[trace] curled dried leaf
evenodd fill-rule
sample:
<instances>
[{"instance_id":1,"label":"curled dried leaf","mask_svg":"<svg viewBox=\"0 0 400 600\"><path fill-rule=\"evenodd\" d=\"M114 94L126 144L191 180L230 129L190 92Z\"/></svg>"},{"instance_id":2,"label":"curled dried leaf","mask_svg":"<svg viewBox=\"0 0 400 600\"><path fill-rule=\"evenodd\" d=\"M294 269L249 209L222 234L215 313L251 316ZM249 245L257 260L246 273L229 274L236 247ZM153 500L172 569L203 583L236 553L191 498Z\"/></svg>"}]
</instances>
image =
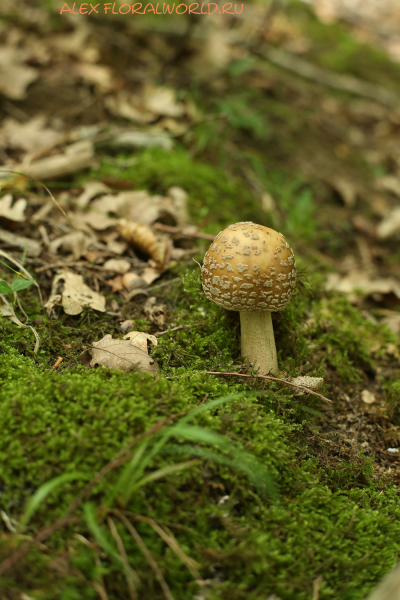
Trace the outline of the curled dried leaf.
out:
<instances>
[{"instance_id":1,"label":"curled dried leaf","mask_svg":"<svg viewBox=\"0 0 400 600\"><path fill-rule=\"evenodd\" d=\"M135 331L131 331L125 335L123 339L129 339L133 345L148 353L148 342L151 342L152 344L157 345L157 338L154 336L143 332Z\"/></svg>"},{"instance_id":2,"label":"curled dried leaf","mask_svg":"<svg viewBox=\"0 0 400 600\"><path fill-rule=\"evenodd\" d=\"M163 268L166 256L166 244L157 240L151 228L146 225L137 222L121 219L119 222L119 232L122 237L136 248L142 252L149 255L155 262L158 268Z\"/></svg>"}]
</instances>

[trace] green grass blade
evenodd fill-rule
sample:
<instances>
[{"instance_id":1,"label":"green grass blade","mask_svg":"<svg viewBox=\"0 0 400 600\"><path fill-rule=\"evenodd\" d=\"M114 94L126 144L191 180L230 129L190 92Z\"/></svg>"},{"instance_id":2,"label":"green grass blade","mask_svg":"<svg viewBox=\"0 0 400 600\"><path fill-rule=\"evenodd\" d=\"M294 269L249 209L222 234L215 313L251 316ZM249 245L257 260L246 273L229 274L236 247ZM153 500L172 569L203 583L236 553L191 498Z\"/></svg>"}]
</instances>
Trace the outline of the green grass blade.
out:
<instances>
[{"instance_id":1,"label":"green grass blade","mask_svg":"<svg viewBox=\"0 0 400 600\"><path fill-rule=\"evenodd\" d=\"M103 549L106 554L116 563L119 568L123 571L123 567L121 559L117 551L109 540L103 529L98 523L96 511L93 505L89 502L84 504L83 509L85 520L89 529L94 536L97 542Z\"/></svg>"},{"instance_id":2,"label":"green grass blade","mask_svg":"<svg viewBox=\"0 0 400 600\"><path fill-rule=\"evenodd\" d=\"M64 474L53 479L40 486L28 501L20 522L23 527L26 526L39 507L45 500L51 492L52 492L57 488L67 482L78 479L86 479L87 475L77 472L73 472Z\"/></svg>"},{"instance_id":3,"label":"green grass blade","mask_svg":"<svg viewBox=\"0 0 400 600\"><path fill-rule=\"evenodd\" d=\"M152 472L148 475L144 477L128 489L126 491L121 498L121 501L124 506L129 502L129 500L134 492L148 483L164 478L169 475L189 468L200 462L196 459L178 463L176 463L156 470Z\"/></svg>"},{"instance_id":4,"label":"green grass blade","mask_svg":"<svg viewBox=\"0 0 400 600\"><path fill-rule=\"evenodd\" d=\"M147 462L146 458L144 458L144 453L148 450L149 440L147 439L136 447L137 449L132 458L122 472L116 483L113 487L107 499L106 505L110 507L115 497L128 488L128 486L135 482L143 475Z\"/></svg>"},{"instance_id":5,"label":"green grass blade","mask_svg":"<svg viewBox=\"0 0 400 600\"><path fill-rule=\"evenodd\" d=\"M268 495L274 500L278 500L278 489L273 479L265 467L251 454L238 448L236 448L234 453L229 456L216 452L207 448L193 446L191 445L179 444L181 445L170 445L166 446L165 451L172 454L182 454L196 456L203 459L212 461L218 464L229 467L237 471L244 473L255 486L259 494L263 496Z\"/></svg>"}]
</instances>

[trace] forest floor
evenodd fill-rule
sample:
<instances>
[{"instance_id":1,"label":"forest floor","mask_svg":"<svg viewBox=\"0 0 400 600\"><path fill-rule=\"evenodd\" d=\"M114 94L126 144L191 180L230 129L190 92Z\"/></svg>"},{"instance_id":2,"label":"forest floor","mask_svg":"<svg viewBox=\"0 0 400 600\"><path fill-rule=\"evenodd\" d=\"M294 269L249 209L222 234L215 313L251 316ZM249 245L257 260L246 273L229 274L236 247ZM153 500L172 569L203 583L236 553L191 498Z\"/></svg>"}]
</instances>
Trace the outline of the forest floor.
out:
<instances>
[{"instance_id":1,"label":"forest floor","mask_svg":"<svg viewBox=\"0 0 400 600\"><path fill-rule=\"evenodd\" d=\"M361 15L334 1L309 4L296 1L246 4L241 15L118 14L122 1L107 11L102 1L94 14L71 14L61 2L4 1L0 33L0 380L0 598L5 600L152 599L199 600L362 600L397 562L400 551L400 146L400 79L398 15L394 4L379 21L370 2ZM286 308L273 316L280 381L257 377L241 360L239 313L224 311L206 300L201 288L199 266L213 237L229 224L249 220L281 231L293 248L298 268L296 293ZM291 377L323 377L318 394L290 387ZM117 357L93 346L108 335L121 341Z\"/></svg>"}]
</instances>

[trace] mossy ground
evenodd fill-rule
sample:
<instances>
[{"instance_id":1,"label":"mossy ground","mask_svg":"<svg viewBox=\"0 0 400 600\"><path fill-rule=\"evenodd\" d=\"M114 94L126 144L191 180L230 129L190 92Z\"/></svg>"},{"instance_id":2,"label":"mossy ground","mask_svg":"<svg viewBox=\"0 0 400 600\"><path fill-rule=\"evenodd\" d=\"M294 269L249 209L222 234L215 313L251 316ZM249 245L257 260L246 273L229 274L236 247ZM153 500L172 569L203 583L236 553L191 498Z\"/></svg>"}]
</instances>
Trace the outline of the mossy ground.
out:
<instances>
[{"instance_id":1,"label":"mossy ground","mask_svg":"<svg viewBox=\"0 0 400 600\"><path fill-rule=\"evenodd\" d=\"M19 330L5 319L1 321L1 455L1 506L8 516L18 519L27 500L40 485L62 474L80 471L87 481L132 438L170 414L194 408L202 401L249 389L258 392L198 418L196 424L224 434L255 455L265 465L279 487L279 499L260 498L243 475L210 461L204 461L188 473L175 474L144 488L126 507L133 514L149 517L169 527L184 550L201 564L202 577L211 581L196 593L206 593L206 598L260 598L271 592L286 600L311 598L314 581L323 574L319 598L362 599L374 583L394 564L399 551L400 511L396 486L373 475L372 459L358 449L350 456L329 456L307 443L307 432L317 433L321 402L310 396L298 399L289 388L256 380L242 382L239 378L217 378L203 373L208 370L233 371L240 365L238 324L234 314L224 313L197 296L195 271L186 283L162 294L164 302L171 298L170 323L193 326L162 336L153 356L159 361L163 377L155 381L139 373L124 374L101 369L87 371L75 361L82 348L107 332L119 335L114 319L90 313L73 318L60 315L58 323L46 319L36 327L44 342L38 357L33 356L29 330ZM367 321L342 297L324 293L316 278L313 299L304 288L275 323L281 368L290 374L329 375L346 389L379 361L370 351L371 339L380 340L382 347L394 338L388 331ZM93 582L103 578L110 598L126 598L127 590L124 574L94 543L89 549L81 541L94 538L79 510L77 522L52 536L47 551L34 550L2 579L2 598L18 598L18 590L38 599L96 598ZM199 588L181 562L148 525L139 521L136 528L156 559L176 598L192 598ZM74 482L61 485L42 503L27 531L32 534L61 515L84 483ZM161 598L161 591L145 559L124 526L117 526L131 562L143 581L138 590L149 598ZM100 513L119 473L118 469L97 486L91 499ZM39 314L33 291L26 291L25 309L35 317ZM150 326L140 319L140 307L124 306L125 317L135 315L140 326ZM174 458L166 454L151 464L152 470L172 463ZM10 534L3 533L0 552L3 557L10 551ZM65 356L65 366L53 373L50 367L59 354ZM329 384L323 391L331 396Z\"/></svg>"},{"instance_id":2,"label":"mossy ground","mask_svg":"<svg viewBox=\"0 0 400 600\"><path fill-rule=\"evenodd\" d=\"M206 113L224 112L224 120L201 124L183 137L171 152L153 148L135 153L132 167L115 166L133 157L103 155L99 168L84 176L111 181L129 180L134 188L162 194L175 184L188 191L190 216L205 231L215 233L229 222L250 219L284 231L293 247L302 272L297 295L282 313L273 317L281 373L292 376L303 374L326 377L322 393L333 401L332 407L313 396L294 396L290 387L257 379L208 376L205 371L235 372L241 367L238 317L205 302L198 284L197 268L190 262L177 265L163 280L176 275L185 280L156 290L157 299L168 304L168 326L191 326L162 336L152 354L160 365L162 375L157 381L137 372L121 373L105 369L85 370L76 359L82 350L108 333L121 336L117 318L87 310L76 318L59 313L58 321L46 318L32 287L19 295L24 308L41 338L41 350L35 356L33 335L3 318L0 322L0 505L6 516L0 535L0 560L22 543L7 527L7 517L19 521L29 499L41 485L64 474L78 472L84 477L59 486L41 503L24 533L30 537L62 515L75 495L130 440L169 415L195 409L201 402L241 392L240 398L198 416L194 424L222 434L256 457L272 476L279 491L279 498L262 497L241 471L211 460L202 460L189 471L178 472L143 487L124 507L162 572L176 599L238 600L266 598L274 593L282 600L309 600L319 586L319 600L360 600L399 559L400 507L396 478L379 471L384 461L372 452L367 440L374 438L374 448L399 444L399 360L387 351L389 344L398 348L398 339L381 325L366 318L345 297L325 291L325 275L332 267L320 258L323 252L338 260L354 245L350 214L323 181L302 167L307 160L323 169L344 169L338 138L321 132L313 107L332 97L342 102L344 94L322 90L254 60L236 62L204 80L199 75L183 81L180 94L191 96ZM104 581L109 600L128 598L127 577L113 554L118 550L107 520L121 505L106 504L122 470L114 469L93 491L89 499L105 540L102 544L81 505L75 513L75 519L11 568L0 580L0 598L19 600L24 593L35 600L75 600L100 597L95 584ZM321 25L302 4L292 3L291 14L313 43L312 57L319 65L382 83L399 70L378 51L368 51L340 25ZM164 597L153 570L126 528L114 518L130 564L140 576L139 597L154 600ZM150 518L172 531L182 549L198 563L203 582L198 582L149 524L138 517ZM367 182L373 180L374 171L356 148L347 147L346 173ZM124 318L134 319L136 329L156 333L140 306L117 299ZM365 429L365 449L341 438L341 418ZM373 418L368 415L359 398L361 389L372 389L383 402ZM157 456L148 467L148 473L182 460L166 452ZM276 211L262 209L258 186L273 195ZM44 272L38 278L44 294L48 296L52 280ZM256 83L264 78L280 83L271 90ZM57 372L51 367L60 355L65 358ZM199 242L197 257L200 261L207 245ZM80 185L82 178L65 185Z\"/></svg>"}]
</instances>

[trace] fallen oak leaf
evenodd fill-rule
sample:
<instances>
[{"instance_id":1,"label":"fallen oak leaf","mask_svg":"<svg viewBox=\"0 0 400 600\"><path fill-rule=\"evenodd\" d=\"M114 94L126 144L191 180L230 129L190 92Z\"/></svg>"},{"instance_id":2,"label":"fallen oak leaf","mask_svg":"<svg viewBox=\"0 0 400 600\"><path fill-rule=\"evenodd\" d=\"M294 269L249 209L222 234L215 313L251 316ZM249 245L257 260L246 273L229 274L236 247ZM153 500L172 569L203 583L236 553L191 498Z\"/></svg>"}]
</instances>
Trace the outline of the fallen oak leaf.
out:
<instances>
[{"instance_id":1,"label":"fallen oak leaf","mask_svg":"<svg viewBox=\"0 0 400 600\"><path fill-rule=\"evenodd\" d=\"M89 368L93 368L97 366L103 366L128 372L135 369L146 372L155 377L160 371L158 363L149 357L147 353L138 347L130 340L125 340L113 339L111 335L107 334L99 341L94 343L78 357L78 361L83 365Z\"/></svg>"},{"instance_id":2,"label":"fallen oak leaf","mask_svg":"<svg viewBox=\"0 0 400 600\"><path fill-rule=\"evenodd\" d=\"M148 354L148 341L157 346L158 342L156 337L152 335L143 332L135 331L131 331L125 335L123 339L129 339L133 345L142 350Z\"/></svg>"},{"instance_id":3,"label":"fallen oak leaf","mask_svg":"<svg viewBox=\"0 0 400 600\"><path fill-rule=\"evenodd\" d=\"M51 313L55 305L62 305L66 314L75 315L80 314L86 306L102 312L106 310L105 304L106 302L104 296L94 291L85 284L82 276L69 271L61 271L55 277L53 281L51 295L45 306L48 312Z\"/></svg>"},{"instance_id":4,"label":"fallen oak leaf","mask_svg":"<svg viewBox=\"0 0 400 600\"><path fill-rule=\"evenodd\" d=\"M7 194L0 199L0 217L4 217L12 221L19 222L25 221L24 211L25 211L27 205L27 201L22 198L18 199L13 205L12 202L13 199L11 194Z\"/></svg>"}]
</instances>

